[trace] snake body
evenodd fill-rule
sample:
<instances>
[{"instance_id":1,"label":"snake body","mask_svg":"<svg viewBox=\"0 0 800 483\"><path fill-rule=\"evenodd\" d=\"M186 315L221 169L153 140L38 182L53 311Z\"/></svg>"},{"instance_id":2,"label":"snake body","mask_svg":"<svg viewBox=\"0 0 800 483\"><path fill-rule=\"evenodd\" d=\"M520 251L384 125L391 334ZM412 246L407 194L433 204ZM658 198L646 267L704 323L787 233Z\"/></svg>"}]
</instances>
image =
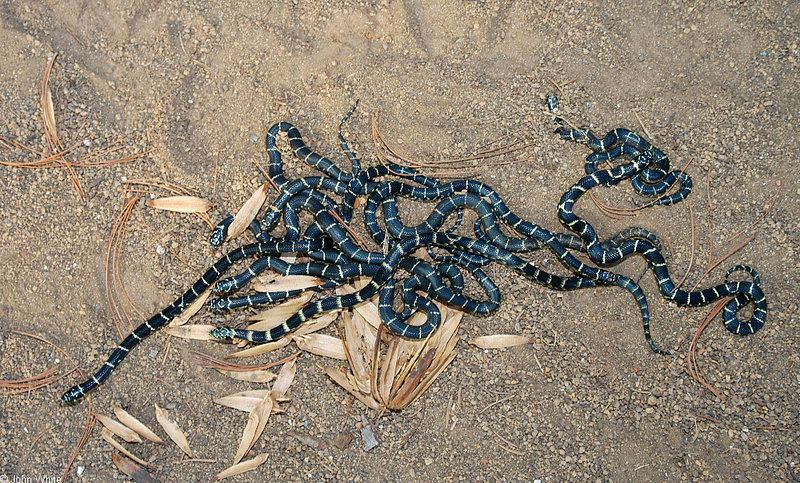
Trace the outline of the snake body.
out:
<instances>
[{"instance_id":1,"label":"snake body","mask_svg":"<svg viewBox=\"0 0 800 483\"><path fill-rule=\"evenodd\" d=\"M213 329L210 336L219 340L241 339L256 342L274 341L293 331L310 318L326 311L356 305L378 295L381 318L388 330L408 338L425 338L438 327L441 317L431 297L479 315L489 313L500 305L500 290L480 268L491 262L500 263L547 287L566 291L604 285L617 285L631 293L639 306L646 340L654 351L663 352L652 340L649 328L649 312L645 296L636 281L605 269L635 253L643 255L654 272L661 294L680 305L701 305L733 294L723 312L724 324L729 331L746 336L759 330L766 319L766 303L757 271L743 265L731 268L724 284L698 291L682 291L672 282L657 237L645 229L631 228L606 241L601 241L593 227L573 212L574 205L585 192L599 185L611 186L630 178L635 191L647 196L660 196L655 204L676 204L691 192L691 179L683 172L670 171L668 156L634 133L623 129L613 130L600 140L588 130L560 128L556 131L562 138L588 145L593 151L585 163L586 174L563 195L558 205L558 218L572 233L553 233L512 213L495 189L474 180L439 181L402 166L390 164L363 169L339 130L340 143L352 166L350 173L308 148L296 126L281 121L270 128L266 138L271 177L280 193L262 218L249 226L259 241L236 249L219 259L181 297L128 334L93 377L69 389L60 399L65 403L75 402L105 380L137 344L170 321L209 288L226 296L208 302L211 309L220 310L278 301L300 294L299 290L240 296L231 296L259 273L269 269L285 275L300 274L319 276L323 288L332 288L360 276L371 277L367 285L352 294L331 296L313 301L270 331L253 331L227 327ZM293 154L323 174L291 180L285 175L277 144L279 133L286 133ZM354 243L343 224L352 222L356 198L365 197L364 219L366 230L383 251L370 251ZM405 226L400 219L397 197L436 203L430 215L417 226ZM548 249L571 271L571 276L552 275L521 257L523 253ZM476 279L488 297L484 301L465 295L463 269ZM465 210L475 211L474 237L454 234ZM222 279L224 274L238 261L258 257L243 273ZM435 247L447 253L428 261L412 256L417 249ZM216 246L223 242L231 219L227 219L212 232L211 245ZM746 321L738 320L737 312L751 301L754 305L753 315ZM418 310L428 314L423 325L408 325L407 320ZM309 261L289 263L280 257L287 253L304 253ZM733 271L746 271L753 279L748 282L726 280ZM314 221L302 232L298 214L301 210L310 213ZM402 287L403 308L398 311L392 306L397 287ZM582 262L570 250L585 252L597 267ZM286 230L281 236L272 235L282 216ZM623 164L601 170L598 163L623 160ZM445 231L446 220L455 214L457 222ZM400 271L410 273L399 285L397 278ZM503 233L502 224L513 229L513 237ZM666 194L675 183L681 185L674 194ZM385 230L377 219L381 211Z\"/></svg>"}]
</instances>

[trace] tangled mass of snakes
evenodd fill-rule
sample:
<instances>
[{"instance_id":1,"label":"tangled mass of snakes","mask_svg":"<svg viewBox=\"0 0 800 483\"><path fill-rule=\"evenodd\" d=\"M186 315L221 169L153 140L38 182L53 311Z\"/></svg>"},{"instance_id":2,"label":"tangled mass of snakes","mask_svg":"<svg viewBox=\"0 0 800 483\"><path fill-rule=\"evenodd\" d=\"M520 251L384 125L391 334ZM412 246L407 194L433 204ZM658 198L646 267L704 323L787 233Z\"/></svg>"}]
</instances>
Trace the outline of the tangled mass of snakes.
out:
<instances>
[{"instance_id":1,"label":"tangled mass of snakes","mask_svg":"<svg viewBox=\"0 0 800 483\"><path fill-rule=\"evenodd\" d=\"M284 275L297 274L315 275L325 282L318 289L332 289L357 277L371 277L367 285L352 294L323 297L323 293L277 327L264 332L221 327L211 330L211 337L221 341L239 339L256 342L274 341L298 328L307 319L326 311L353 306L378 295L381 319L387 330L405 338L423 339L436 330L442 319L433 299L474 314L488 314L500 306L501 294L484 269L492 261L509 267L537 283L556 290L572 290L615 284L633 295L640 309L645 338L654 352L665 353L650 336L648 304L644 293L635 281L608 268L636 252L645 258L663 296L679 305L698 306L731 296L723 310L724 327L735 334L746 335L757 332L766 320L766 302L757 271L745 265L729 269L724 283L698 291L681 290L672 280L657 236L642 228L630 228L602 241L590 223L573 212L574 203L592 188L629 181L636 192L655 199L650 204L670 205L682 201L692 190L691 178L685 173L671 169L667 155L634 132L616 128L601 139L587 129L573 129L561 123L555 132L566 140L584 144L592 150L585 163L585 174L564 193L557 205L558 216L568 233L553 233L512 213L498 193L485 183L469 180L440 181L398 164L381 164L364 170L340 131L353 110L340 123L339 141L353 169L347 173L329 159L310 150L296 127L284 121L271 126L265 141L270 162L269 175L280 192L263 217L249 225L258 241L235 249L218 260L177 300L136 328L119 345L93 377L63 393L61 402L74 403L105 380L136 345L173 319L209 288L222 297L207 302L210 309L217 310L271 303L299 295L300 290L234 296L258 274L268 269ZM285 133L294 156L319 171L318 175L291 180L285 175L282 156L277 147L280 133ZM369 252L354 241L344 224L351 224L357 198L366 198L363 211L365 228L380 249ZM397 197L430 202L434 209L418 226L407 226L401 221ZM569 271L569 277L548 273L522 257L537 250L550 250ZM469 237L455 234L466 209L478 215ZM465 273L481 286L486 299L478 299L465 293ZM210 239L214 248L225 239L231 217L217 226ZM235 263L251 259L251 265L239 275L222 278ZM428 317L423 325L408 325L407 320L419 310ZM729 276L738 270L746 273L751 281L729 281ZM752 314L746 321L736 315L741 308L752 303ZM287 254L303 254L305 262L289 263L281 256ZM298 214L305 210L313 219L303 230ZM428 249L429 258L416 255L419 248ZM394 304L397 292L401 292L402 304Z\"/></svg>"}]
</instances>

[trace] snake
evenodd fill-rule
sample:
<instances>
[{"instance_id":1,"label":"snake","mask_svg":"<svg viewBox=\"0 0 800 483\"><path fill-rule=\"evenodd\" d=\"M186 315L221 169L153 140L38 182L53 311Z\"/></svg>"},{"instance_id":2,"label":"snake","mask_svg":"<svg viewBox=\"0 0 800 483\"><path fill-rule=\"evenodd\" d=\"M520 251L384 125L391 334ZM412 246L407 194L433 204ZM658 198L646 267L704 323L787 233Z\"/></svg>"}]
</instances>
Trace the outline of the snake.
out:
<instances>
[{"instance_id":1,"label":"snake","mask_svg":"<svg viewBox=\"0 0 800 483\"><path fill-rule=\"evenodd\" d=\"M745 266L734 266L726 275L726 283L700 291L677 290L669 275L658 238L647 230L636 228L624 230L608 241L600 240L592 226L571 210L583 193L597 186L611 186L630 178L636 191L647 196L662 195L677 181L682 185L678 193L658 199L661 204L678 203L691 191L691 179L684 173L669 172L668 157L632 131L617 129L600 139L587 130L559 128L556 132L564 139L588 145L593 151L585 165L586 174L565 193L558 205L559 219L572 233L553 233L514 214L491 186L472 180L457 180L444 183L403 166L388 164L363 169L342 135L342 125L354 113L355 107L339 123L339 141L352 166L350 173L308 148L296 126L286 122L275 123L265 136L271 177L280 192L261 220L249 224L258 241L230 251L211 266L182 296L138 327L119 344L102 367L87 380L67 390L60 399L64 403L74 403L104 381L136 345L170 321L209 288L220 294L239 290L258 273L268 269L284 274L306 274L320 276L323 288L332 288L360 276L372 277L364 287L352 294L331 296L312 301L270 331L253 331L229 327L214 328L209 335L219 341L238 339L262 343L281 338L301 326L308 319L325 311L354 306L378 295L380 316L387 329L400 336L417 339L426 337L440 325L441 317L427 296L474 313L487 314L499 307L500 291L480 267L492 262L500 263L551 289L572 290L612 284L631 292L639 306L646 340L653 351L666 353L653 343L649 328L649 311L644 293L634 280L604 269L635 253L645 256L656 277L661 294L681 305L701 305L733 294L722 314L729 331L743 335L758 331L766 319L766 301L757 271ZM364 214L366 230L383 251L373 252L354 244L343 225L351 222L357 197L367 196ZM324 174L291 180L285 174L277 142L279 133L286 133L293 155ZM298 290L214 299L207 305L214 311L277 301L298 295ZM437 203L432 212L421 224L407 228L399 218L396 197ZM573 274L561 277L542 270L520 254L548 248ZM477 280L489 298L479 301L463 294L463 268ZM479 216L473 227L474 237L454 234L465 210L472 210ZM395 312L393 304L398 271L411 274L402 282L404 309ZM429 262L412 255L422 247L443 249L449 254ZM214 248L225 239L230 218L217 225L209 240ZM244 273L222 279L226 272L239 261L257 257ZM312 215L314 222L302 233L297 212L305 210ZM746 271L752 278L752 282L728 282L728 276L735 271ZM304 253L310 260L292 264L280 258L285 253ZM752 301L755 308L749 321L738 320L737 312ZM409 325L406 321L418 309L428 316L422 325ZM600 170L598 162L631 158L622 165ZM570 250L585 252L598 267L581 262ZM278 237L271 234L282 215L286 232ZM455 213L458 219L452 228L443 231L445 220ZM517 234L509 237L499 228L503 223ZM385 230L379 225L377 213L382 211ZM340 205L331 195L342 197Z\"/></svg>"}]
</instances>

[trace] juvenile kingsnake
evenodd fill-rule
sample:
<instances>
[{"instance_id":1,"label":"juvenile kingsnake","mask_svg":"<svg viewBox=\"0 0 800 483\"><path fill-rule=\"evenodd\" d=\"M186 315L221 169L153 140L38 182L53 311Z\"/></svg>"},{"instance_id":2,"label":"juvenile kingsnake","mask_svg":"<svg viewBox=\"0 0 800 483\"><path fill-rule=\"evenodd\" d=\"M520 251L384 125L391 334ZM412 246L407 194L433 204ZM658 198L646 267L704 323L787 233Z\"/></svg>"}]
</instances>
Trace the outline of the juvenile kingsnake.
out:
<instances>
[{"instance_id":1,"label":"juvenile kingsnake","mask_svg":"<svg viewBox=\"0 0 800 483\"><path fill-rule=\"evenodd\" d=\"M210 286L218 293L235 292L266 268L282 274L310 274L324 279L323 288L332 288L359 276L372 277L365 287L355 293L314 300L273 330L260 332L223 327L212 330L211 335L218 340L242 339L258 342L273 341L296 329L310 317L329 310L355 305L378 295L381 319L389 330L407 338L424 338L437 328L441 317L429 297L474 313L490 313L500 304L500 291L480 267L490 262L498 262L551 289L568 290L604 285L617 285L632 293L640 307L646 340L655 352L665 353L653 343L649 329L649 312L644 293L632 279L583 263L568 250L584 251L598 266L613 264L633 253L641 253L652 268L662 294L680 305L701 305L731 294L736 296L725 306L723 318L727 330L742 335L755 333L766 319L766 302L755 270L741 265L730 269L748 271L753 282L729 282L694 293L674 288L657 237L645 230L633 227L602 243L591 225L573 213L572 206L586 191L598 185L610 186L630 177L635 191L648 196L663 195L677 180L680 190L657 201L660 205L679 202L691 192L691 179L684 173L670 172L668 156L637 135L619 128L599 140L589 130L557 129L563 139L587 144L593 151L585 163L586 175L563 195L558 207L559 218L573 233L552 233L515 215L491 187L469 179L443 183L399 165L380 165L363 170L339 130L340 143L353 167L349 173L307 147L298 129L283 121L269 128L266 144L270 162L270 176L281 192L260 221L249 226L259 241L236 249L219 259L186 293L137 328L120 343L103 366L90 379L69 389L60 400L72 404L105 380L132 348L179 314ZM384 251L366 251L353 242L339 220L351 223L356 197L367 196L364 212L366 230ZM286 132L293 155L325 174L290 180L284 174L281 154L276 146L279 132ZM418 226L408 227L401 222L396 202L398 196L420 201L438 201L429 217ZM270 303L297 295L300 291L286 291L211 300L208 307L218 310L263 303ZM544 248L553 252L574 275L567 277L547 273L517 255ZM452 233L466 208L478 214L473 228L474 238ZM463 268L478 281L489 300L478 300L464 294ZM438 247L450 254L429 262L411 255L420 247ZM393 306L399 268L411 274L402 283L403 308L398 313ZM258 259L240 275L221 279L235 262L254 257ZM223 221L212 233L211 244L216 247L224 240L231 219ZM427 313L427 321L419 327L405 323L417 309ZM754 313L747 322L737 319L737 310L754 301ZM303 253L310 259L305 263L289 263L279 257L287 253ZM297 211L308 211L315 221L302 233ZM624 165L599 170L598 162L624 159ZM285 234L276 238L271 234L283 214ZM447 218L456 213L455 227L442 231ZM521 236L507 236L500 228L502 223ZM384 231L378 220L379 207L383 213ZM339 205L332 196L342 197Z\"/></svg>"}]
</instances>

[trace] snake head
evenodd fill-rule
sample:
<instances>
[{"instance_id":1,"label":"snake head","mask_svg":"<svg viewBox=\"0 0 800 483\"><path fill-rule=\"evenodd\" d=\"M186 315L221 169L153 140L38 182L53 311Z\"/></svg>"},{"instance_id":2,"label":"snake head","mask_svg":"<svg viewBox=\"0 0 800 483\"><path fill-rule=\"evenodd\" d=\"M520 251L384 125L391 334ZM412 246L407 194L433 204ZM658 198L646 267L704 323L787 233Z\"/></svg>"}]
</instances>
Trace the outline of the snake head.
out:
<instances>
[{"instance_id":1,"label":"snake head","mask_svg":"<svg viewBox=\"0 0 800 483\"><path fill-rule=\"evenodd\" d=\"M214 339L221 341L228 341L233 340L235 334L235 330L231 328L225 327L218 327L220 328L215 328L210 331L209 335Z\"/></svg>"},{"instance_id":2,"label":"snake head","mask_svg":"<svg viewBox=\"0 0 800 483\"><path fill-rule=\"evenodd\" d=\"M77 400L81 398L84 394L79 385L75 385L67 391L61 396L60 400L63 405L73 405Z\"/></svg>"},{"instance_id":3,"label":"snake head","mask_svg":"<svg viewBox=\"0 0 800 483\"><path fill-rule=\"evenodd\" d=\"M235 281L232 277L225 279L219 281L213 286L212 291L218 294L222 293L226 293L236 288L237 288Z\"/></svg>"},{"instance_id":4,"label":"snake head","mask_svg":"<svg viewBox=\"0 0 800 483\"><path fill-rule=\"evenodd\" d=\"M209 243L212 248L216 248L224 241L227 234L228 229L233 220L233 216L227 218L217 225L212 232L209 238Z\"/></svg>"}]
</instances>

